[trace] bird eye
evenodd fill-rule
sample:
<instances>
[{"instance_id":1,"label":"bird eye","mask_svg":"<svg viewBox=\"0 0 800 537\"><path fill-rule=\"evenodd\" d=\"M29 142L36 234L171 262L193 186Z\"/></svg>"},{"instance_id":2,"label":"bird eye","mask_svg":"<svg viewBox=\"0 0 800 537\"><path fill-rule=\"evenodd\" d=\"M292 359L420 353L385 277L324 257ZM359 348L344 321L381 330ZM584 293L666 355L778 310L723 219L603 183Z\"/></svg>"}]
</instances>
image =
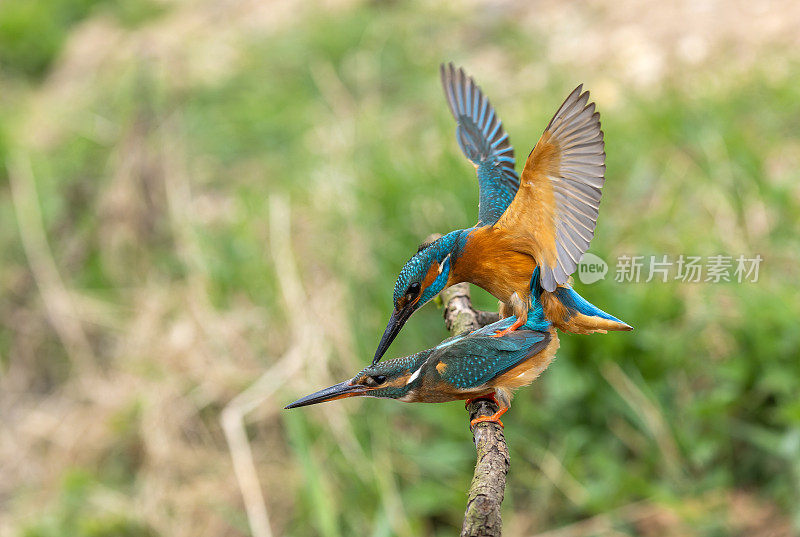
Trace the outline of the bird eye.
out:
<instances>
[{"instance_id":1,"label":"bird eye","mask_svg":"<svg viewBox=\"0 0 800 537\"><path fill-rule=\"evenodd\" d=\"M407 290L406 294L412 296L416 296L419 292L421 287L419 282L412 282L414 283L410 284Z\"/></svg>"},{"instance_id":2,"label":"bird eye","mask_svg":"<svg viewBox=\"0 0 800 537\"><path fill-rule=\"evenodd\" d=\"M365 381L364 381L367 386L371 387L375 387L380 385L386 382L386 377L383 375L375 375L366 377Z\"/></svg>"}]
</instances>

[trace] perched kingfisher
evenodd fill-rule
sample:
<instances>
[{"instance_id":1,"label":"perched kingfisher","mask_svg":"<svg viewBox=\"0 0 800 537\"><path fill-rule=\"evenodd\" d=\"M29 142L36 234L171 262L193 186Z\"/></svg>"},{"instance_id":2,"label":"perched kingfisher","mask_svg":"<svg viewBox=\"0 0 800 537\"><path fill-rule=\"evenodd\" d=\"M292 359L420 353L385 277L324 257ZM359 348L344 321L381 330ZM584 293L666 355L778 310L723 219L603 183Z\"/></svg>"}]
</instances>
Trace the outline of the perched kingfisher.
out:
<instances>
[{"instance_id":1,"label":"perched kingfisher","mask_svg":"<svg viewBox=\"0 0 800 537\"><path fill-rule=\"evenodd\" d=\"M284 407L288 409L349 397L360 396L395 399L406 402L444 402L456 400L484 398L493 398L500 408L494 415L477 418L471 421L471 426L483 421L494 421L502 425L500 417L509 409L513 390L531 383L550 364L559 345L558 336L552 324L545 319L541 304L535 298L525 322L512 332L506 333L507 329L518 321L515 317L509 317L469 333L449 338L435 347L409 356L372 364L350 379L302 398ZM537 269L532 280L539 278Z\"/></svg>"},{"instance_id":2,"label":"perched kingfisher","mask_svg":"<svg viewBox=\"0 0 800 537\"><path fill-rule=\"evenodd\" d=\"M572 290L569 279L593 237L605 171L604 137L595 107L580 84L566 99L557 111L528 157L520 180L515 171L514 151L495 111L473 79L451 64L441 66L441 78L449 108L457 121L456 138L463 152L476 168L479 187L478 222L471 228L453 231L430 244L424 244L402 269L396 281L393 298L394 310L374 356L373 364L378 362L410 316L445 288L464 281L480 286L499 299L501 316L513 315L516 320L495 335L500 337L524 326L531 305L529 284L535 267L541 267L542 305L544 316L562 331L585 334L610 330L632 330L630 326L592 306Z\"/></svg>"}]
</instances>

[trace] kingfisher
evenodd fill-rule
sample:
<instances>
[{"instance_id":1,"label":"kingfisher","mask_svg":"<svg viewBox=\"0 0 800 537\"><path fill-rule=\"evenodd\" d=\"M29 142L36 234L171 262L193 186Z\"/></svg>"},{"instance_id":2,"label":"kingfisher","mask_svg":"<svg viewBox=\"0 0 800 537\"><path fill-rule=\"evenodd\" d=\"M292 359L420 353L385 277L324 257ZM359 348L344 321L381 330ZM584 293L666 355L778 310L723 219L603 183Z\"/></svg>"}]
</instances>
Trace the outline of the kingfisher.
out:
<instances>
[{"instance_id":1,"label":"kingfisher","mask_svg":"<svg viewBox=\"0 0 800 537\"><path fill-rule=\"evenodd\" d=\"M545 318L541 303L535 299L525 321L515 331L506 332L518 320L511 316L471 332L449 338L432 348L408 356L371 364L350 379L301 398L285 407L289 409L343 398L361 396L395 399L400 401L433 403L467 399L467 404L474 399L485 398L493 400L500 409L493 415L479 417L471 421L471 428L483 421L492 421L502 425L500 418L510 407L513 390L529 384L543 372L551 362L560 343L552 323ZM532 279L532 286L538 277L538 268Z\"/></svg>"},{"instance_id":2,"label":"kingfisher","mask_svg":"<svg viewBox=\"0 0 800 537\"><path fill-rule=\"evenodd\" d=\"M466 281L482 287L499 300L501 317L516 319L494 336L501 337L524 326L531 306L530 283L534 268L541 268L541 304L546 318L562 331L583 334L613 330L632 330L631 326L589 304L572 289L570 277L593 237L605 173L604 137L595 103L589 101L589 93L580 85L572 91L554 115L527 159L520 179L515 170L514 150L496 112L473 79L450 63L440 67L441 80L450 110L457 122L456 138L463 152L476 169L479 188L478 222L472 227L451 232L428 244L423 244L401 270L395 284L393 296L393 312L373 358L373 364L379 361L410 316L445 288Z\"/></svg>"}]
</instances>

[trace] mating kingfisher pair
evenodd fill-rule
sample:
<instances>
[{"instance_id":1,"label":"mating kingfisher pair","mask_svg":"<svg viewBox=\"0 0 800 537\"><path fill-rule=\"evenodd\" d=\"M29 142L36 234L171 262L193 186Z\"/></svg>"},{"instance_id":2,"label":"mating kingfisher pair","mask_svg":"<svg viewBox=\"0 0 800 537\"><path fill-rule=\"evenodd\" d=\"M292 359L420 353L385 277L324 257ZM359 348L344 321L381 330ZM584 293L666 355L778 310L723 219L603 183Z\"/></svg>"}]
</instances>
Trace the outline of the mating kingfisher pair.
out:
<instances>
[{"instance_id":1,"label":"mating kingfisher pair","mask_svg":"<svg viewBox=\"0 0 800 537\"><path fill-rule=\"evenodd\" d=\"M494 416L474 421L497 420L508 409L512 390L531 382L548 366L559 344L555 329L580 334L632 329L629 325L593 306L572 289L569 279L593 238L605 172L604 140L597 111L580 85L562 103L527 159L520 178L515 171L514 151L496 113L473 79L451 64L441 66L441 78L449 108L457 121L456 136L461 149L477 171L479 190L478 222L471 228L453 231L431 243L421 246L400 272L394 288L394 309L371 365L351 379L301 399L286 407L291 408L351 396L373 396L417 402L437 402L494 396L501 410ZM460 282L469 282L484 288L500 301L501 320L469 334L452 337L433 348L407 357L378 362L411 315L445 288Z\"/></svg>"}]
</instances>

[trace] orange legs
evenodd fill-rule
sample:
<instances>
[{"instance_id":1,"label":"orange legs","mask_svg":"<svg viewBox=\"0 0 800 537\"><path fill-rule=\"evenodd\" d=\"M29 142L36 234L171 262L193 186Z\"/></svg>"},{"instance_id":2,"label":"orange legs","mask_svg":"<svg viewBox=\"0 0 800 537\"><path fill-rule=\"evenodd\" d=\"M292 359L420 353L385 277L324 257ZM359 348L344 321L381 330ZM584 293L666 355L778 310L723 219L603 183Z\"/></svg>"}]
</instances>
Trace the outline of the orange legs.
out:
<instances>
[{"instance_id":1,"label":"orange legs","mask_svg":"<svg viewBox=\"0 0 800 537\"><path fill-rule=\"evenodd\" d=\"M505 319L508 315L510 309L516 317L516 321L511 326L492 335L492 337L502 337L516 330L527 322L528 303L521 298L517 292L514 292L511 296L509 301L511 305L505 304L500 308L501 314Z\"/></svg>"},{"instance_id":2,"label":"orange legs","mask_svg":"<svg viewBox=\"0 0 800 537\"><path fill-rule=\"evenodd\" d=\"M516 330L525 323L526 319L519 317L512 325L505 329L497 332L491 336L497 338L507 335L507 334Z\"/></svg>"},{"instance_id":3,"label":"orange legs","mask_svg":"<svg viewBox=\"0 0 800 537\"><path fill-rule=\"evenodd\" d=\"M502 427L504 426L500 418L504 413L508 411L510 407L498 401L494 392L489 395L481 396L467 399L465 403L465 407L476 400L481 399L487 399L492 401L501 408L494 414L490 416L481 416L470 421L470 428L473 429L478 423L485 422L494 422L498 424Z\"/></svg>"},{"instance_id":4,"label":"orange legs","mask_svg":"<svg viewBox=\"0 0 800 537\"><path fill-rule=\"evenodd\" d=\"M509 410L509 407L504 407L497 412L491 416L482 416L470 421L470 426L472 430L478 423L485 422L494 422L503 427L505 427L500 419L503 414Z\"/></svg>"}]
</instances>

